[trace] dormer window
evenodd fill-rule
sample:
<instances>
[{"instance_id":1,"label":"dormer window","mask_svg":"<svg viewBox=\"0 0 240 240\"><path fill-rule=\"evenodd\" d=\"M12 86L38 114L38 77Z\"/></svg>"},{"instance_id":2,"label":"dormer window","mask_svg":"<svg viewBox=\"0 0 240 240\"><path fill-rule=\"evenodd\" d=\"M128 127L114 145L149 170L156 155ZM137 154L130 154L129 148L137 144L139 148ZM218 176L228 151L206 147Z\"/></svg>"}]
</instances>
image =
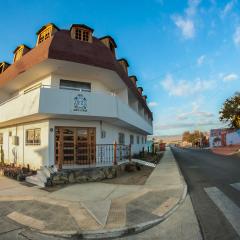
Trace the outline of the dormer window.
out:
<instances>
[{"instance_id":1,"label":"dormer window","mask_svg":"<svg viewBox=\"0 0 240 240\"><path fill-rule=\"evenodd\" d=\"M84 30L80 28L76 28L75 33L75 39L87 42L89 42L89 33L90 35L89 31Z\"/></svg>"},{"instance_id":2,"label":"dormer window","mask_svg":"<svg viewBox=\"0 0 240 240\"><path fill-rule=\"evenodd\" d=\"M17 47L14 51L14 62L18 61L21 57L27 53L30 49L28 46L24 45L21 45Z\"/></svg>"},{"instance_id":3,"label":"dormer window","mask_svg":"<svg viewBox=\"0 0 240 240\"><path fill-rule=\"evenodd\" d=\"M4 72L9 66L11 64L9 64L5 62L1 62L0 65L0 74Z\"/></svg>"},{"instance_id":4,"label":"dormer window","mask_svg":"<svg viewBox=\"0 0 240 240\"><path fill-rule=\"evenodd\" d=\"M131 76L129 77L131 81L132 81L135 86L137 85L137 77L135 76Z\"/></svg>"},{"instance_id":5,"label":"dormer window","mask_svg":"<svg viewBox=\"0 0 240 240\"><path fill-rule=\"evenodd\" d=\"M15 54L14 62L18 60L22 57L23 53L23 48L20 48Z\"/></svg>"},{"instance_id":6,"label":"dormer window","mask_svg":"<svg viewBox=\"0 0 240 240\"><path fill-rule=\"evenodd\" d=\"M53 28L49 27L48 28L40 33L39 36L38 44L39 44L47 39L51 36L52 29Z\"/></svg>"},{"instance_id":7,"label":"dormer window","mask_svg":"<svg viewBox=\"0 0 240 240\"><path fill-rule=\"evenodd\" d=\"M117 60L123 68L126 73L128 74L128 69L129 65L126 59L121 59Z\"/></svg>"},{"instance_id":8,"label":"dormer window","mask_svg":"<svg viewBox=\"0 0 240 240\"><path fill-rule=\"evenodd\" d=\"M49 38L56 32L59 30L57 26L51 23L50 23L46 25L41 28L37 33L38 36L37 45L43 42Z\"/></svg>"},{"instance_id":9,"label":"dormer window","mask_svg":"<svg viewBox=\"0 0 240 240\"><path fill-rule=\"evenodd\" d=\"M103 37L99 39L103 44L109 48L114 55L115 57L115 48L117 48L117 46L114 40L111 36L107 36Z\"/></svg>"},{"instance_id":10,"label":"dormer window","mask_svg":"<svg viewBox=\"0 0 240 240\"><path fill-rule=\"evenodd\" d=\"M92 42L92 34L94 30L91 28L85 25L81 24L73 24L70 30L71 34L71 37L74 39L79 40L85 42Z\"/></svg>"},{"instance_id":11,"label":"dormer window","mask_svg":"<svg viewBox=\"0 0 240 240\"><path fill-rule=\"evenodd\" d=\"M139 93L142 95L143 89L142 87L139 87L137 88Z\"/></svg>"}]
</instances>

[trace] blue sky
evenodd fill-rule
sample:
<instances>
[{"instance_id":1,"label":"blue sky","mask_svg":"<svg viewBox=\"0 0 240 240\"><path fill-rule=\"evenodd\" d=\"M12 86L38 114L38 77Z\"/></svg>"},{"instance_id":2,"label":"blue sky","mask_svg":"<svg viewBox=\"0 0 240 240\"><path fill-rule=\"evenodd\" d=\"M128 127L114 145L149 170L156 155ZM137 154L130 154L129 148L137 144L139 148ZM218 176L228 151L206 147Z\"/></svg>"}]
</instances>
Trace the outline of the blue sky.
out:
<instances>
[{"instance_id":1,"label":"blue sky","mask_svg":"<svg viewBox=\"0 0 240 240\"><path fill-rule=\"evenodd\" d=\"M107 0L51 0L29 0L21 1L7 0L1 5L0 24L1 29L0 42L0 60L12 62L13 56L12 52L18 45L23 43L33 47L36 41L36 31L43 25L49 22L55 23L59 28L68 29L72 23L84 23L95 29L94 34L97 38L106 35L111 35L118 44L117 53L118 58L125 57L129 62L130 66L129 73L137 76L139 85L143 87L144 93L148 95L148 101L154 114L154 133L162 135L180 134L187 129L192 130L196 129L205 130L216 127L222 126L218 120L218 112L224 100L240 89L240 0L191 0L187 1L171 0L123 0L119 1Z\"/></svg>"}]
</instances>

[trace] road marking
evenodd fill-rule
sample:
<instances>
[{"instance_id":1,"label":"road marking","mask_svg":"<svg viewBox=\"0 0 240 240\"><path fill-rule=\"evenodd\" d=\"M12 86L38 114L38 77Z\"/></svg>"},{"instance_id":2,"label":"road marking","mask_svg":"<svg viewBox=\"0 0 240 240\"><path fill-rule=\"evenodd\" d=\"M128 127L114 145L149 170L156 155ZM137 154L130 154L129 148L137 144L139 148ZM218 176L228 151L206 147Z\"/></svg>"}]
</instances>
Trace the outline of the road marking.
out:
<instances>
[{"instance_id":1,"label":"road marking","mask_svg":"<svg viewBox=\"0 0 240 240\"><path fill-rule=\"evenodd\" d=\"M240 182L236 183L230 184L232 187L239 191L240 191Z\"/></svg>"},{"instance_id":2,"label":"road marking","mask_svg":"<svg viewBox=\"0 0 240 240\"><path fill-rule=\"evenodd\" d=\"M205 191L211 199L218 207L223 213L224 215L231 224L239 236L240 236L240 227L239 229L240 223L240 208L231 200L221 191L218 188L214 187L204 188Z\"/></svg>"}]
</instances>

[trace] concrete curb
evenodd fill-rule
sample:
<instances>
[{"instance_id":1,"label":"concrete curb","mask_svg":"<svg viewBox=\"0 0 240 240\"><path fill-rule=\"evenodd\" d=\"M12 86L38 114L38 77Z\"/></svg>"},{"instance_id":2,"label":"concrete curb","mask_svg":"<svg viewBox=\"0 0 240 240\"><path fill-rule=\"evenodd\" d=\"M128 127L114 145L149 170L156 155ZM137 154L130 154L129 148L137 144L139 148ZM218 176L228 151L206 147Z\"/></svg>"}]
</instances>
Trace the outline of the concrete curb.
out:
<instances>
[{"instance_id":1,"label":"concrete curb","mask_svg":"<svg viewBox=\"0 0 240 240\"><path fill-rule=\"evenodd\" d=\"M39 231L39 233L59 237L77 239L112 239L129 235L131 235L139 233L151 228L157 225L165 220L175 212L178 208L184 201L187 195L188 189L188 188L181 171L177 162L173 154L174 158L180 175L183 187L182 194L177 203L162 216L155 220L150 221L132 226L121 228L105 230L88 231L78 232L71 232L62 231L64 232L58 231ZM171 148L170 151L172 152Z\"/></svg>"}]
</instances>

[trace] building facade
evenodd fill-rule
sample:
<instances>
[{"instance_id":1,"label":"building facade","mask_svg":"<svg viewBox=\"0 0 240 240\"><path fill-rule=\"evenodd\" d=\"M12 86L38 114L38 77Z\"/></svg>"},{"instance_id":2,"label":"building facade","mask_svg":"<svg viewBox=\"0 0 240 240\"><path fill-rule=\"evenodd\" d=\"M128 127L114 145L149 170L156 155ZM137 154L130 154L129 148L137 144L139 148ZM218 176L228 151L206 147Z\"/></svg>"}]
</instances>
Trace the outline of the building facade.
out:
<instances>
[{"instance_id":1,"label":"building facade","mask_svg":"<svg viewBox=\"0 0 240 240\"><path fill-rule=\"evenodd\" d=\"M222 128L223 129L219 128L220 129L211 129L210 132L210 137L209 139L210 147L221 147L235 145L239 145L240 143L240 129Z\"/></svg>"},{"instance_id":2,"label":"building facade","mask_svg":"<svg viewBox=\"0 0 240 240\"><path fill-rule=\"evenodd\" d=\"M62 167L80 167L99 164L107 159L109 164L114 156L114 143L118 144L118 150L128 146L132 153L138 153L146 145L146 136L153 133L152 121L153 117L148 105L142 88L137 86L137 77L128 75L128 63L126 59L116 59L116 52L117 45L111 36L97 38L93 36L93 29L83 24L73 24L69 30L62 30L53 24L46 24L37 33L37 45L32 49L25 45L19 45L14 51L13 64L4 62L0 63L0 135L1 159L6 163L14 163L20 165L25 165L29 164L31 168L37 169L43 166L53 166L61 161ZM119 150L117 154L122 154Z\"/></svg>"}]
</instances>

